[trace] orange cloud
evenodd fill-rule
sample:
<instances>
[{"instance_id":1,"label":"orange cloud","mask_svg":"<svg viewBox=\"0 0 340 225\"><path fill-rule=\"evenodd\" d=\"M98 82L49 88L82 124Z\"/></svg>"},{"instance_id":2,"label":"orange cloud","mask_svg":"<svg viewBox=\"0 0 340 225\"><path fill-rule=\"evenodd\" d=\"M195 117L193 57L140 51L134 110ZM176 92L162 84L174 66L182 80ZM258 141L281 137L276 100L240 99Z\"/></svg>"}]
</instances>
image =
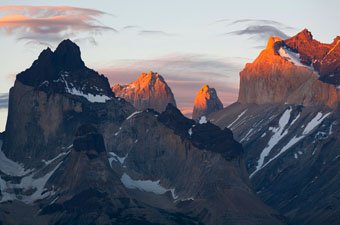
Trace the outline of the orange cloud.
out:
<instances>
[{"instance_id":1,"label":"orange cloud","mask_svg":"<svg viewBox=\"0 0 340 225\"><path fill-rule=\"evenodd\" d=\"M17 5L15 6L0 6L0 30L9 35L14 35L20 40L24 40L48 43L51 42L56 43L66 38L76 38L80 35L98 33L105 31L116 31L114 28L105 26L98 22L98 17L105 15L107 15L107 13L97 10L84 8L65 6L27 6Z\"/></svg>"}]
</instances>

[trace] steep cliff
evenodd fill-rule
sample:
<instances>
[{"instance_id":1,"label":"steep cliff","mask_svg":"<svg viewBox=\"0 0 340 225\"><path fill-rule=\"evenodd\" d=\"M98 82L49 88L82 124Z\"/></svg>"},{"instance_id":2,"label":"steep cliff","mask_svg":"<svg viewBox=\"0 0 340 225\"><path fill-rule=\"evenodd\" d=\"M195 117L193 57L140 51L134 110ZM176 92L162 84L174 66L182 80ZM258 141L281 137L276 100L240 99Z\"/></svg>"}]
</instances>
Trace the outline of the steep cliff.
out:
<instances>
[{"instance_id":1,"label":"steep cliff","mask_svg":"<svg viewBox=\"0 0 340 225\"><path fill-rule=\"evenodd\" d=\"M340 56L332 53L337 47L336 43L328 44L323 44L313 39L311 33L305 30L285 41L275 37L271 37L266 48L253 63L247 65L241 73L239 102L232 104L224 109L210 115L208 119L222 128L226 127L232 130L236 138L244 147L246 163L250 178L257 192L265 202L280 212L288 218L290 224L299 225L339 224L340 204L339 198L340 176L340 144L339 140L340 130L339 92L336 88L336 80L323 80L328 72L323 75L322 67L317 67L318 63L324 60L331 54L333 59L329 66L324 65L334 74L333 78L340 77L332 65L339 65Z\"/></svg>"},{"instance_id":2,"label":"steep cliff","mask_svg":"<svg viewBox=\"0 0 340 225\"><path fill-rule=\"evenodd\" d=\"M335 107L338 101L340 95L335 82L333 85L322 81L318 70L312 64L308 64L310 57L306 56L311 53L302 53L298 52L299 46L305 46L298 43L309 43L308 41L319 43L314 40L303 31L303 32L292 38L284 41L276 37L270 37L266 49L262 51L253 63L248 63L240 73L240 88L238 101L242 103L254 103L258 104L273 103L282 103L310 105L326 105L331 107ZM315 57L321 57L322 53L315 53ZM296 39L307 41L296 42L292 42ZM335 64L338 65L338 60L335 60ZM334 78L340 75L334 74ZM332 54L331 49L327 52Z\"/></svg>"}]
</instances>

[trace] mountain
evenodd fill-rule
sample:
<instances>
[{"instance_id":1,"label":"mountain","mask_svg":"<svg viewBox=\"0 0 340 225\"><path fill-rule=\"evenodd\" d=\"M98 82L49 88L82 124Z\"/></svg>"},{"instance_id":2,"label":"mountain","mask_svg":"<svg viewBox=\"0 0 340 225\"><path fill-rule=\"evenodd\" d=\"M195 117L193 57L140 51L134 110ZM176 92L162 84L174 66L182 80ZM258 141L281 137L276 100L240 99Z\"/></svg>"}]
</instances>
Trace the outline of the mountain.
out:
<instances>
[{"instance_id":1,"label":"mountain","mask_svg":"<svg viewBox=\"0 0 340 225\"><path fill-rule=\"evenodd\" d=\"M55 52L48 53L48 57L40 57L33 64L31 68L18 75L9 97L9 114L5 133L0 136L0 224L16 224L164 224L285 224L285 219L262 202L251 189L243 157L243 147L233 139L233 133L228 129L222 129L207 121L197 122L184 117L174 105L168 104L163 113L150 109L138 112L131 104L109 92L107 79L84 66L81 59L75 64L61 58L70 59L80 55L79 49L73 42L67 41L61 43ZM36 73L36 79L33 71L41 71Z\"/></svg>"},{"instance_id":2,"label":"mountain","mask_svg":"<svg viewBox=\"0 0 340 225\"><path fill-rule=\"evenodd\" d=\"M143 73L138 77L136 81L126 85L121 85L117 84L112 87L112 91L118 96L124 99L133 104L135 108L139 110L144 110L150 108L162 113L165 109L168 103L170 103L176 106L176 102L173 94L170 88L167 84L162 76L157 73L151 71L148 73Z\"/></svg>"},{"instance_id":3,"label":"mountain","mask_svg":"<svg viewBox=\"0 0 340 225\"><path fill-rule=\"evenodd\" d=\"M194 101L194 105L192 118L196 120L200 118L201 116L205 116L213 112L215 112L222 109L223 108L223 104L222 103L218 97L215 89L211 88L207 85L203 85L203 86L197 93Z\"/></svg>"},{"instance_id":4,"label":"mountain","mask_svg":"<svg viewBox=\"0 0 340 225\"><path fill-rule=\"evenodd\" d=\"M326 75L322 75L322 71L317 66L317 60L325 59L328 54L332 54L334 44L323 44L313 39L311 34L306 29L295 36L287 40L271 37L265 50L260 53L253 63L247 64L240 74L240 92L238 101L222 110L210 115L209 120L222 128L227 128L231 129L235 137L244 147L246 164L252 184L259 195L265 202L288 218L288 222L293 225L314 224L340 224L340 196L339 192L340 182L340 147L339 136L340 112L338 83L333 83L324 79ZM335 64L339 64L340 56L333 55ZM336 71L332 69L334 73L334 77L338 77Z\"/></svg>"},{"instance_id":5,"label":"mountain","mask_svg":"<svg viewBox=\"0 0 340 225\"><path fill-rule=\"evenodd\" d=\"M270 37L267 46L254 61L253 63L248 63L240 73L240 86L238 102L245 103L254 103L258 104L271 103L282 103L312 105L318 104L333 107L337 104L339 97L336 85L326 83L319 79L320 75L316 69L312 66L303 64L299 57L300 53L289 47L286 42L277 37Z\"/></svg>"}]
</instances>

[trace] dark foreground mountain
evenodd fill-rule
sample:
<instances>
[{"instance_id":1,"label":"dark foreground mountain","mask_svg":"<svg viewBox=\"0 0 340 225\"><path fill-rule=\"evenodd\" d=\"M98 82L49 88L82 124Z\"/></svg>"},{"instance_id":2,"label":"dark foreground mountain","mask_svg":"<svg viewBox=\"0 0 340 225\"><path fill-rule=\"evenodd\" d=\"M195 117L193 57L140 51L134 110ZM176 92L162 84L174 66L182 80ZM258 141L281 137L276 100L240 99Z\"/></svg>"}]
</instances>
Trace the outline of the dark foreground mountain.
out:
<instances>
[{"instance_id":1,"label":"dark foreground mountain","mask_svg":"<svg viewBox=\"0 0 340 225\"><path fill-rule=\"evenodd\" d=\"M238 102L210 116L211 121L223 128L227 127L232 130L236 138L244 147L247 167L252 182L257 192L265 202L289 218L291 224L340 224L340 144L339 140L340 134L339 124L340 120L338 72L340 59L340 55L332 55L338 47L337 41L331 44L323 44L313 39L309 31L305 30L295 36L287 40L271 37L266 48L253 63L247 64L245 68L240 74L240 93ZM327 58L334 57L329 65ZM334 67L330 65L339 65Z\"/></svg>"},{"instance_id":2,"label":"dark foreground mountain","mask_svg":"<svg viewBox=\"0 0 340 225\"><path fill-rule=\"evenodd\" d=\"M14 87L10 89L9 114L5 134L1 135L0 170L0 224L173 224L284 224L282 217L262 203L249 186L249 181L244 164L242 146L234 140L232 132L228 129L222 129L202 119L198 122L185 118L175 106L169 104L164 112L160 114L152 110L138 111L122 98L116 98L110 89L106 78L87 68L81 59L79 48L68 40L61 43L55 51L45 50L33 64L31 68L18 75Z\"/></svg>"}]
</instances>

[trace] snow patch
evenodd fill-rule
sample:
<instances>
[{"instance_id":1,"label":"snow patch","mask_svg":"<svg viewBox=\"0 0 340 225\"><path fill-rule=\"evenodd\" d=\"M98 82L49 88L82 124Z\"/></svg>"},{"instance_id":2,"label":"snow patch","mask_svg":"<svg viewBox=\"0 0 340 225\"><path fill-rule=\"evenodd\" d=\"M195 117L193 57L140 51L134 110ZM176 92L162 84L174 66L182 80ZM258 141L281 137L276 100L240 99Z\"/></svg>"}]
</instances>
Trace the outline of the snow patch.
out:
<instances>
[{"instance_id":1,"label":"snow patch","mask_svg":"<svg viewBox=\"0 0 340 225\"><path fill-rule=\"evenodd\" d=\"M125 173L124 173L121 178L121 181L126 188L131 189L137 189L141 191L150 192L159 195L163 194L169 191L171 192L173 199L177 199L179 197L175 195L175 189L167 189L161 186L160 184L160 180L155 181L147 180L133 180L130 176Z\"/></svg>"},{"instance_id":2,"label":"snow patch","mask_svg":"<svg viewBox=\"0 0 340 225\"><path fill-rule=\"evenodd\" d=\"M122 165L124 164L124 162L128 156L128 152L125 156L126 157L120 157L116 154L113 152L109 152L110 157L109 158L109 162L111 167L113 161L118 162Z\"/></svg>"},{"instance_id":3,"label":"snow patch","mask_svg":"<svg viewBox=\"0 0 340 225\"><path fill-rule=\"evenodd\" d=\"M67 155L71 152L69 151L67 152L63 152L58 155L50 160L42 160L42 162L46 165L48 165L52 163L52 162L65 155Z\"/></svg>"},{"instance_id":4,"label":"snow patch","mask_svg":"<svg viewBox=\"0 0 340 225\"><path fill-rule=\"evenodd\" d=\"M191 137L193 133L192 128L191 127L188 131L188 133Z\"/></svg>"},{"instance_id":5,"label":"snow patch","mask_svg":"<svg viewBox=\"0 0 340 225\"><path fill-rule=\"evenodd\" d=\"M318 112L316 116L306 125L304 131L303 131L301 136L295 136L291 139L289 141L280 151L279 153L269 160L261 167L260 167L257 166L256 170L249 176L251 177L257 172L261 169L268 165L271 162L277 158L305 137L319 125L321 124L324 119L328 117L331 113L330 112L323 115L321 112ZM301 151L297 152L301 155L303 154ZM262 154L264 151L260 154L262 155ZM269 154L268 152L267 156ZM294 120L292 123L293 124ZM304 127L303 125L302 128ZM260 158L261 160L261 155Z\"/></svg>"},{"instance_id":6,"label":"snow patch","mask_svg":"<svg viewBox=\"0 0 340 225\"><path fill-rule=\"evenodd\" d=\"M322 123L323 120L331 114L331 112L327 113L324 115L323 116L321 112L318 112L318 113L306 126L303 132L303 135L307 135L309 133L315 128Z\"/></svg>"},{"instance_id":7,"label":"snow patch","mask_svg":"<svg viewBox=\"0 0 340 225\"><path fill-rule=\"evenodd\" d=\"M255 171L249 176L251 177L264 167L264 163L265 159L269 154L274 147L288 132L288 127L286 130L285 128L289 121L291 115L292 109L292 107L291 107L284 112L279 120L279 126L275 128L271 127L268 129L270 130L274 133L270 139L267 145L263 150L261 153Z\"/></svg>"},{"instance_id":8,"label":"snow patch","mask_svg":"<svg viewBox=\"0 0 340 225\"><path fill-rule=\"evenodd\" d=\"M202 116L199 121L199 124L204 124L208 122L206 116Z\"/></svg>"},{"instance_id":9,"label":"snow patch","mask_svg":"<svg viewBox=\"0 0 340 225\"><path fill-rule=\"evenodd\" d=\"M242 116L246 113L248 109L246 109L240 114L239 114L237 118L231 123L227 126L227 128L231 128Z\"/></svg>"},{"instance_id":10,"label":"snow patch","mask_svg":"<svg viewBox=\"0 0 340 225\"><path fill-rule=\"evenodd\" d=\"M126 118L126 120L128 120L135 116L136 115L142 112L143 111L135 111L135 112L131 114L131 115Z\"/></svg>"},{"instance_id":11,"label":"snow patch","mask_svg":"<svg viewBox=\"0 0 340 225\"><path fill-rule=\"evenodd\" d=\"M111 98L105 95L94 95L90 93L86 94L79 90L74 87L70 87L70 86L66 80L65 78L66 74L68 76L66 72L65 74L61 74L61 77L66 86L66 92L73 95L78 96L80 96L86 98L89 102L96 103L105 103L106 101L111 99Z\"/></svg>"},{"instance_id":12,"label":"snow patch","mask_svg":"<svg viewBox=\"0 0 340 225\"><path fill-rule=\"evenodd\" d=\"M300 58L300 54L298 53L296 53L285 47L281 47L279 50L279 55L295 65L298 66L304 67L314 71L314 69L310 66L305 65L301 63Z\"/></svg>"},{"instance_id":13,"label":"snow patch","mask_svg":"<svg viewBox=\"0 0 340 225\"><path fill-rule=\"evenodd\" d=\"M13 161L12 160L7 158L5 154L1 151L2 147L2 139L0 142L0 171L1 171L6 174L12 176L23 176L31 172L33 170L26 170L23 165Z\"/></svg>"}]
</instances>

